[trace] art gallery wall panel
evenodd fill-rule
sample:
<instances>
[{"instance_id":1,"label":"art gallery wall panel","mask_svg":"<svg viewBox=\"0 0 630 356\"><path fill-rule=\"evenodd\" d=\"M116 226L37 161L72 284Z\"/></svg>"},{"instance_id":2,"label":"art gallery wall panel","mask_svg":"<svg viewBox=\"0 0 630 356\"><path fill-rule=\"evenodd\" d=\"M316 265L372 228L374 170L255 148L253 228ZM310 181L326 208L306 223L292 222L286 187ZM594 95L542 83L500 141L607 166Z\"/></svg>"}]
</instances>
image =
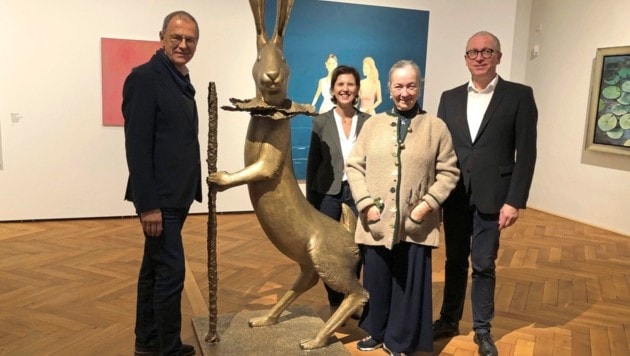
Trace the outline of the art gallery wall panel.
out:
<instances>
[{"instance_id":1,"label":"art gallery wall panel","mask_svg":"<svg viewBox=\"0 0 630 356\"><path fill-rule=\"evenodd\" d=\"M533 0L529 49L538 44L541 54L528 60L527 71L527 82L533 86L539 110L538 137L538 160L531 193L530 206L630 236L630 198L630 156L588 151L584 151L584 142L593 62L597 48L630 45L630 34L627 30L627 14L630 10L630 2L609 0L597 1L557 0L553 1Z\"/></svg>"},{"instance_id":2,"label":"art gallery wall panel","mask_svg":"<svg viewBox=\"0 0 630 356\"><path fill-rule=\"evenodd\" d=\"M99 124L101 105L99 42L101 37L156 40L166 13L182 8L180 1L121 1L101 2L63 1L52 3L45 1L2 1L2 33L14 33L8 44L14 54L2 58L0 101L4 110L0 115L3 125L4 170L0 176L0 220L129 215L134 213L131 204L123 201L127 172L122 127L105 127ZM242 84L249 81L248 67L255 56L255 49L248 45L243 51L235 52L240 37L251 42L253 30L250 26L248 2L222 2L190 1L182 7L197 17L202 31L200 47L190 67L198 98L202 147L206 145L207 119L206 95L209 81L219 81L220 99L226 104L228 95L254 94ZM247 120L238 119L220 127L221 135L228 137L222 143L221 152L241 152ZM227 208L251 210L245 189L240 188L219 198L232 197L226 200ZM241 160L231 159L231 155L224 155L221 163L228 169L237 169ZM205 203L193 206L193 211L205 211ZM218 16L226 14L246 14L242 17ZM225 36L228 28L234 35ZM11 114L20 118L12 121ZM228 120L229 114L220 119Z\"/></svg>"},{"instance_id":3,"label":"art gallery wall panel","mask_svg":"<svg viewBox=\"0 0 630 356\"><path fill-rule=\"evenodd\" d=\"M0 5L0 32L13 34L5 37L5 48L12 49L0 58L0 122L2 126L3 169L0 173L0 220L41 219L129 215L134 213L132 205L122 200L127 176L122 127L103 127L101 120L100 37L157 41L163 17L173 10L183 9L192 13L200 23L201 37L196 56L189 65L199 107L202 157L205 153L207 125L207 87L210 80L216 83L220 105L227 105L229 97L248 98L256 95L250 73L256 54L253 22L247 1L192 0L188 1L117 0L92 2L78 0L44 1L1 0ZM463 59L464 42L472 32L483 29L492 31L505 40L501 74L508 77L512 70L511 39L515 37L516 0L490 0L482 2L426 0L366 0L358 3L426 10L430 12L426 78L425 109L435 113L441 91L462 83L468 76ZM232 171L242 168L243 145L248 119L246 115L220 111L219 116L219 168ZM219 195L217 204L220 211L252 210L246 188L239 187ZM205 212L208 206L206 200L193 205L192 212Z\"/></svg>"}]
</instances>

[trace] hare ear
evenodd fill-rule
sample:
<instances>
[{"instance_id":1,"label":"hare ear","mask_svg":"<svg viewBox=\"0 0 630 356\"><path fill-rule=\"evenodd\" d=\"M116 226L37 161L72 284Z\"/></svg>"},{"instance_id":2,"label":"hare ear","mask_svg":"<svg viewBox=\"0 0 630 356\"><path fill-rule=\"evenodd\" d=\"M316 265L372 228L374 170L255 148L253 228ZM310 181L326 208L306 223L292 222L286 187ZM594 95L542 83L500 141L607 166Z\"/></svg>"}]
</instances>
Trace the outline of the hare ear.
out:
<instances>
[{"instance_id":1,"label":"hare ear","mask_svg":"<svg viewBox=\"0 0 630 356\"><path fill-rule=\"evenodd\" d=\"M265 0L249 0L250 4L254 18L257 36L257 46L259 50L267 41L267 36L265 28Z\"/></svg>"},{"instance_id":2,"label":"hare ear","mask_svg":"<svg viewBox=\"0 0 630 356\"><path fill-rule=\"evenodd\" d=\"M275 32L272 41L278 45L282 48L284 33L285 35L286 28L291 10L295 0L278 0L277 11L277 15L275 27Z\"/></svg>"}]
</instances>

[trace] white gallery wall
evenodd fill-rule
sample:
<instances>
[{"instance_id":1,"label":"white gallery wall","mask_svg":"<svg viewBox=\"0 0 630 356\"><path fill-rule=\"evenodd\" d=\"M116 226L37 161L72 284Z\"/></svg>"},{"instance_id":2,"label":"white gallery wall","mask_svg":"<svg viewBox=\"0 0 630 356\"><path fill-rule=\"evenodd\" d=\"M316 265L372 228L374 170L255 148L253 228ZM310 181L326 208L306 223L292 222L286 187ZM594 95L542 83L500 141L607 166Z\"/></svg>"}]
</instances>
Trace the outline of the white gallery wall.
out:
<instances>
[{"instance_id":1,"label":"white gallery wall","mask_svg":"<svg viewBox=\"0 0 630 356\"><path fill-rule=\"evenodd\" d=\"M532 5L529 47L540 46L540 56L528 59L526 82L533 87L539 110L538 135L538 160L529 202L531 207L628 235L630 234L630 156L587 151L583 150L588 108L592 68L597 48L624 46L630 45L630 34L627 15L630 11L630 1L603 0L599 1L583 0L533 0Z\"/></svg>"},{"instance_id":2,"label":"white gallery wall","mask_svg":"<svg viewBox=\"0 0 630 356\"><path fill-rule=\"evenodd\" d=\"M220 91L221 104L227 104L228 96L253 97L254 93L249 73L255 54L254 30L248 1L193 0L184 2L169 0L121 0L99 1L65 0L57 1L35 0L0 0L0 32L7 35L11 54L0 58L0 118L2 129L4 168L0 173L0 220L113 216L130 215L134 213L131 203L123 201L127 175L122 127L104 127L101 123L101 82L100 37L148 40L157 40L164 16L172 11L182 9L191 12L200 23L201 37L196 56L190 63L191 75L196 88L200 117L200 136L204 161L207 130L207 106L208 82L215 81ZM232 170L240 166L247 119L230 113L220 113L221 155L220 166ZM221 206L226 210L251 208L244 187L221 194ZM207 199L202 204L196 203L191 211L207 211Z\"/></svg>"},{"instance_id":3,"label":"white gallery wall","mask_svg":"<svg viewBox=\"0 0 630 356\"><path fill-rule=\"evenodd\" d=\"M217 83L219 105L227 105L229 97L253 97L255 90L249 73L256 54L253 22L247 0L191 0L184 2L172 0L117 0L92 2L77 0L0 0L0 33L6 34L4 55L0 57L0 135L2 166L0 170L0 221L61 218L123 216L134 215L132 205L122 200L127 177L122 127L102 127L100 37L157 40L163 17L170 11L181 9L191 12L200 23L201 41L190 67L200 113L200 137L203 159L207 140L207 86L210 81ZM529 203L531 207L630 235L630 183L630 157L583 151L583 144L592 62L597 47L630 45L630 37L623 14L630 12L630 2L577 0L488 0L481 2L462 0L349 0L343 2L425 10L430 12L424 104L427 111L436 113L440 92L465 82L468 76L463 57L465 43L470 34L483 29L495 33L502 41L503 59L498 71L503 77L533 86L539 109L539 158ZM243 145L248 118L247 114L219 111L219 168L232 171L242 168ZM219 194L218 211L251 211L246 187L239 187ZM192 212L207 212L207 197L204 193L204 202L193 204ZM531 58L531 48L536 44L540 46L540 56Z\"/></svg>"}]
</instances>

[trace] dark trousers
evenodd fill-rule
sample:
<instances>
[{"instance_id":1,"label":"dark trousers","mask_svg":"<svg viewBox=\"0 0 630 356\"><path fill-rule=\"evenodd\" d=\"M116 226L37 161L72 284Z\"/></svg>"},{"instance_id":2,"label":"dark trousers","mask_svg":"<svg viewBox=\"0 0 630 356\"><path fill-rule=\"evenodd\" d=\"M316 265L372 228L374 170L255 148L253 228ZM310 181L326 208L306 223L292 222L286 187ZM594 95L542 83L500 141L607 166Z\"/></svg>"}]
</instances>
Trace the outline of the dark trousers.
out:
<instances>
[{"instance_id":1,"label":"dark trousers","mask_svg":"<svg viewBox=\"0 0 630 356\"><path fill-rule=\"evenodd\" d=\"M341 191L335 195L314 195L314 201L311 202L319 211L337 221L340 221L342 210L342 203L344 203L350 207L357 217L358 213L349 186L347 182L343 182ZM335 307L339 306L344 299L345 295L334 290L324 283L327 293L330 306ZM357 278L360 278L361 264L358 264L356 272Z\"/></svg>"},{"instance_id":2,"label":"dark trousers","mask_svg":"<svg viewBox=\"0 0 630 356\"><path fill-rule=\"evenodd\" d=\"M410 353L417 351L432 352L433 348L432 313L432 273L431 258L432 248L425 246L401 241L390 250L382 246L360 245L364 255L364 263L363 280L364 286L369 293L369 300L365 307L359 326L376 340L383 341L390 351Z\"/></svg>"},{"instance_id":3,"label":"dark trousers","mask_svg":"<svg viewBox=\"0 0 630 356\"><path fill-rule=\"evenodd\" d=\"M446 257L444 295L440 318L451 323L459 322L462 317L467 285L469 262L469 256L472 263L472 275L471 296L473 319L473 330L478 331L491 331L491 321L494 316L494 297L496 280L495 265L499 247L498 214L484 214L480 212L466 200L456 204L451 201L444 205L444 222Z\"/></svg>"},{"instance_id":4,"label":"dark trousers","mask_svg":"<svg viewBox=\"0 0 630 356\"><path fill-rule=\"evenodd\" d=\"M135 332L136 336L136 343L149 347L159 346L162 355L180 355L182 346L180 335L181 327L181 296L184 284L185 270L185 264L181 233L182 228L188 212L188 208L183 209L162 209L163 231L159 237L150 237L145 235L144 253L138 280L137 309Z\"/></svg>"}]
</instances>

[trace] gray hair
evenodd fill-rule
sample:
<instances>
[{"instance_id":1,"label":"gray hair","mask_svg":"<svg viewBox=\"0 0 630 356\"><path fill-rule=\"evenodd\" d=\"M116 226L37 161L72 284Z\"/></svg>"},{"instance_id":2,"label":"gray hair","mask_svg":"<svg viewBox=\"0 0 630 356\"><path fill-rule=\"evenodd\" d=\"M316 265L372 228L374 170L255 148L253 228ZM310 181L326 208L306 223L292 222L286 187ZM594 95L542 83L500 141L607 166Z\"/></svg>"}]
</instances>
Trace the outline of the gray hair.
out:
<instances>
[{"instance_id":1,"label":"gray hair","mask_svg":"<svg viewBox=\"0 0 630 356\"><path fill-rule=\"evenodd\" d=\"M470 40L475 37L482 36L488 36L492 38L495 43L496 48L494 49L498 52L501 53L501 45L499 39L493 34L487 31L479 31L472 35L467 42L467 46L470 41Z\"/></svg>"},{"instance_id":2,"label":"gray hair","mask_svg":"<svg viewBox=\"0 0 630 356\"><path fill-rule=\"evenodd\" d=\"M410 67L413 69L416 75L417 81L419 85L423 82L423 80L419 66L412 60L407 59L403 59L396 62L391 68L389 72L389 76L388 79L391 84L391 80L393 72L399 69Z\"/></svg>"},{"instance_id":3,"label":"gray hair","mask_svg":"<svg viewBox=\"0 0 630 356\"><path fill-rule=\"evenodd\" d=\"M189 21L193 22L194 23L197 30L197 37L199 37L199 27L197 22L195 18L189 13L185 11L181 10L177 11L175 11L167 15L164 19L162 27L162 33L166 33L167 28L171 20L176 17Z\"/></svg>"}]
</instances>

